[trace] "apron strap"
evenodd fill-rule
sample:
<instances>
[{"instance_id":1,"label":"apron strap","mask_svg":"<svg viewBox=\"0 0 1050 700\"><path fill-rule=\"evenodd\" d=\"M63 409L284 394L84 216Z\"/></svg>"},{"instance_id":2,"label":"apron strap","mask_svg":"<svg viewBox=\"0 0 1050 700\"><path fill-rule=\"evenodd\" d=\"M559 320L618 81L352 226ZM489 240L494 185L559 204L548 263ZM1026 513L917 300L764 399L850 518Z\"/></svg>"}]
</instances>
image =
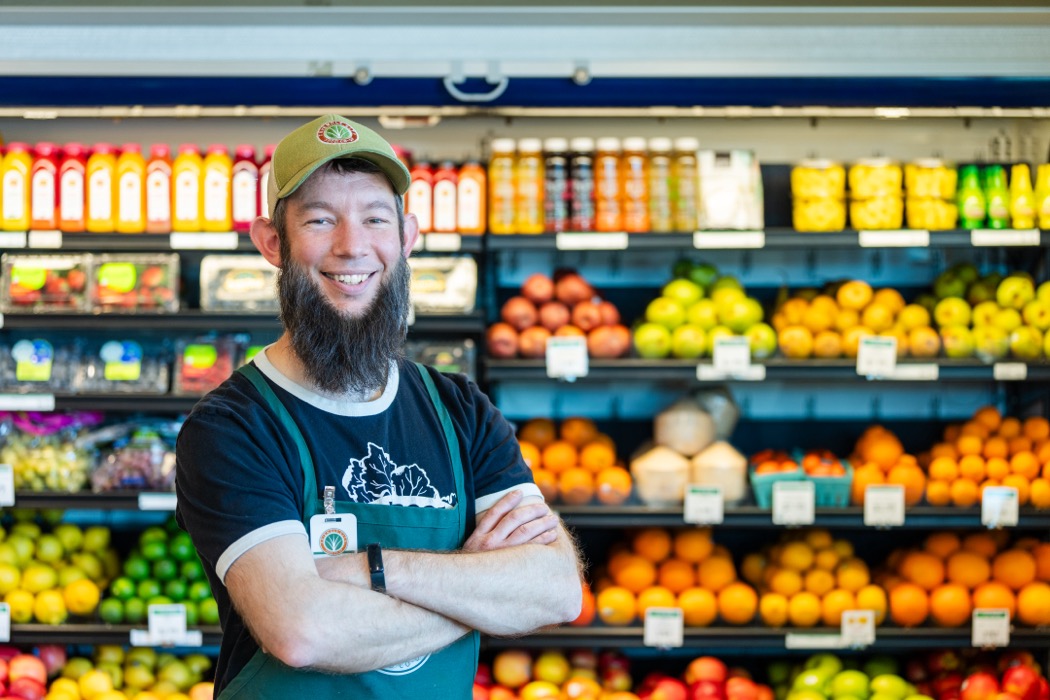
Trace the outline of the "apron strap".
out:
<instances>
[{"instance_id":1,"label":"apron strap","mask_svg":"<svg viewBox=\"0 0 1050 700\"><path fill-rule=\"evenodd\" d=\"M455 481L457 497L461 499L464 492L464 476L459 441L447 410L437 391L435 384L428 370L419 362L414 363L420 374L426 387L428 395L437 414L443 431ZM459 529L459 538L462 542L466 532L466 509L464 503L458 502L456 507Z\"/></svg>"},{"instance_id":2,"label":"apron strap","mask_svg":"<svg viewBox=\"0 0 1050 700\"><path fill-rule=\"evenodd\" d=\"M254 364L248 363L235 370L249 380L263 398L267 405L277 418L297 447L300 461L304 476L304 486L302 520L309 530L309 519L315 514L314 510L317 497L317 486L314 466L311 453L297 424L261 373Z\"/></svg>"}]
</instances>

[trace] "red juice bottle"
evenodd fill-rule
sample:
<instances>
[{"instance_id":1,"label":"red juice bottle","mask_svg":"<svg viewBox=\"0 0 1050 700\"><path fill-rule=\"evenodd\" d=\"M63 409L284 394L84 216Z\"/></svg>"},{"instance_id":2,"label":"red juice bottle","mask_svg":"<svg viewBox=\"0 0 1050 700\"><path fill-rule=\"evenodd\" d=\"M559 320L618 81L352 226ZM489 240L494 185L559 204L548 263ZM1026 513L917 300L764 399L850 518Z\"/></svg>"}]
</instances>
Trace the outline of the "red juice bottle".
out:
<instances>
[{"instance_id":1,"label":"red juice bottle","mask_svg":"<svg viewBox=\"0 0 1050 700\"><path fill-rule=\"evenodd\" d=\"M152 144L150 151L150 157L146 166L146 233L169 233L172 229L171 207L172 201L171 178L172 174L171 163L171 148L166 144Z\"/></svg>"},{"instance_id":2,"label":"red juice bottle","mask_svg":"<svg viewBox=\"0 0 1050 700\"><path fill-rule=\"evenodd\" d=\"M259 169L255 163L254 146L243 144L236 147L232 174L232 204L233 230L239 232L248 232L254 219L259 215L259 195L258 191L259 181Z\"/></svg>"},{"instance_id":3,"label":"red juice bottle","mask_svg":"<svg viewBox=\"0 0 1050 700\"><path fill-rule=\"evenodd\" d=\"M406 211L415 215L417 219L420 234L433 232L433 176L431 165L426 162L419 162L410 170L411 182L407 195Z\"/></svg>"},{"instance_id":4,"label":"red juice bottle","mask_svg":"<svg viewBox=\"0 0 1050 700\"><path fill-rule=\"evenodd\" d=\"M86 228L86 166L89 150L81 143L66 143L63 149L63 156L59 168L59 208L58 227L62 232L71 233L84 232Z\"/></svg>"},{"instance_id":5,"label":"red juice bottle","mask_svg":"<svg viewBox=\"0 0 1050 700\"><path fill-rule=\"evenodd\" d=\"M58 228L58 186L59 150L56 144L48 142L37 143L35 150L36 154L31 171L31 205L30 228L37 230L52 230Z\"/></svg>"},{"instance_id":6,"label":"red juice bottle","mask_svg":"<svg viewBox=\"0 0 1050 700\"><path fill-rule=\"evenodd\" d=\"M269 194L268 187L272 156L277 146L272 144L265 146L263 162L259 165L258 188L259 204L258 209L260 216L270 217L271 213L269 207Z\"/></svg>"},{"instance_id":7,"label":"red juice bottle","mask_svg":"<svg viewBox=\"0 0 1050 700\"><path fill-rule=\"evenodd\" d=\"M438 232L457 232L457 192L459 176L454 163L450 161L443 161L434 174L433 181L433 231Z\"/></svg>"}]
</instances>

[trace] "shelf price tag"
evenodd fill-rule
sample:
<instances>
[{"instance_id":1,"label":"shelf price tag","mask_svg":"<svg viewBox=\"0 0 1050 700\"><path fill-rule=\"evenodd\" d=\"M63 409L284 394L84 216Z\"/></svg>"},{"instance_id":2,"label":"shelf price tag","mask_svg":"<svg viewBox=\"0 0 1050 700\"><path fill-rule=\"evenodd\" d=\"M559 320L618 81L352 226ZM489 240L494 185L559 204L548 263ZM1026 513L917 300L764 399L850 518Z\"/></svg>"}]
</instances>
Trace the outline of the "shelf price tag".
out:
<instances>
[{"instance_id":1,"label":"shelf price tag","mask_svg":"<svg viewBox=\"0 0 1050 700\"><path fill-rule=\"evenodd\" d=\"M564 232L556 234L555 243L557 250L626 250L629 245L629 235L625 232L572 232L568 233Z\"/></svg>"},{"instance_id":2,"label":"shelf price tag","mask_svg":"<svg viewBox=\"0 0 1050 700\"><path fill-rule=\"evenodd\" d=\"M55 407L55 398L53 394L0 394L0 410L19 411L38 411L47 412L54 411Z\"/></svg>"},{"instance_id":3,"label":"shelf price tag","mask_svg":"<svg viewBox=\"0 0 1050 700\"><path fill-rule=\"evenodd\" d=\"M13 472L13 467L9 464L0 464L0 507L7 507L15 505L15 494Z\"/></svg>"},{"instance_id":4,"label":"shelf price tag","mask_svg":"<svg viewBox=\"0 0 1050 700\"><path fill-rule=\"evenodd\" d=\"M4 249L23 248L27 247L27 232L23 231L13 231L9 232L0 232L0 248Z\"/></svg>"},{"instance_id":5,"label":"shelf price tag","mask_svg":"<svg viewBox=\"0 0 1050 700\"><path fill-rule=\"evenodd\" d=\"M720 337L716 339L713 351L713 366L715 371L732 376L744 376L750 371L751 362L750 340L745 336L734 336L730 337Z\"/></svg>"},{"instance_id":6,"label":"shelf price tag","mask_svg":"<svg viewBox=\"0 0 1050 700\"><path fill-rule=\"evenodd\" d=\"M1036 229L973 229L971 233L971 245L975 247L1018 246L1040 246L1040 231Z\"/></svg>"},{"instance_id":7,"label":"shelf price tag","mask_svg":"<svg viewBox=\"0 0 1050 700\"><path fill-rule=\"evenodd\" d=\"M1018 510L1019 504L1018 493L1015 487L991 486L985 488L982 496L981 509L981 518L982 524L990 528L1010 527L1018 525Z\"/></svg>"},{"instance_id":8,"label":"shelf price tag","mask_svg":"<svg viewBox=\"0 0 1050 700\"><path fill-rule=\"evenodd\" d=\"M905 521L905 497L903 485L870 485L865 488L863 519L865 526L874 527L890 527L903 525Z\"/></svg>"},{"instance_id":9,"label":"shelf price tag","mask_svg":"<svg viewBox=\"0 0 1050 700\"><path fill-rule=\"evenodd\" d=\"M587 350L586 338L575 336L553 337L548 339L546 347L546 364L547 376L551 378L563 378L570 381L587 376L589 369L589 361Z\"/></svg>"},{"instance_id":10,"label":"shelf price tag","mask_svg":"<svg viewBox=\"0 0 1050 700\"><path fill-rule=\"evenodd\" d=\"M861 338L858 351L856 370L858 375L868 377L880 378L891 377L896 370L897 350L897 339L893 337L871 336L866 336Z\"/></svg>"},{"instance_id":11,"label":"shelf price tag","mask_svg":"<svg viewBox=\"0 0 1050 700\"><path fill-rule=\"evenodd\" d=\"M1026 363L1014 362L997 362L993 364L993 378L997 381L1025 381L1027 378L1027 371L1028 367Z\"/></svg>"},{"instance_id":12,"label":"shelf price tag","mask_svg":"<svg viewBox=\"0 0 1050 700\"><path fill-rule=\"evenodd\" d=\"M461 250L462 244L462 236L458 233L428 233L423 237L426 250L433 252L457 252Z\"/></svg>"},{"instance_id":13,"label":"shelf price tag","mask_svg":"<svg viewBox=\"0 0 1050 700\"><path fill-rule=\"evenodd\" d=\"M696 231L693 237L694 248L699 249L760 249L765 247L765 231Z\"/></svg>"},{"instance_id":14,"label":"shelf price tag","mask_svg":"<svg viewBox=\"0 0 1050 700\"><path fill-rule=\"evenodd\" d=\"M787 633L785 636L785 649L807 650L830 649L841 649L845 647L841 634L797 633Z\"/></svg>"},{"instance_id":15,"label":"shelf price tag","mask_svg":"<svg viewBox=\"0 0 1050 700\"><path fill-rule=\"evenodd\" d=\"M148 606L148 634L155 645L170 645L181 644L186 636L187 629L185 605L180 604L157 604Z\"/></svg>"},{"instance_id":16,"label":"shelf price tag","mask_svg":"<svg viewBox=\"0 0 1050 700\"><path fill-rule=\"evenodd\" d=\"M681 608L651 607L646 610L643 631L643 644L648 647L667 648L678 648L684 645L684 621L683 612Z\"/></svg>"},{"instance_id":17,"label":"shelf price tag","mask_svg":"<svg viewBox=\"0 0 1050 700\"><path fill-rule=\"evenodd\" d=\"M170 234L169 244L172 250L237 250L239 243L239 235L235 232L175 232Z\"/></svg>"},{"instance_id":18,"label":"shelf price tag","mask_svg":"<svg viewBox=\"0 0 1050 700\"><path fill-rule=\"evenodd\" d=\"M893 247L929 247L930 234L928 230L917 229L913 230L861 230L857 233L860 247L872 248Z\"/></svg>"},{"instance_id":19,"label":"shelf price tag","mask_svg":"<svg viewBox=\"0 0 1050 700\"><path fill-rule=\"evenodd\" d=\"M10 641L10 607L8 603L4 602L0 602L0 643L6 643Z\"/></svg>"},{"instance_id":20,"label":"shelf price tag","mask_svg":"<svg viewBox=\"0 0 1050 700\"><path fill-rule=\"evenodd\" d=\"M778 481L773 484L772 495L772 523L779 525L808 525L813 524L815 517L815 493L813 481Z\"/></svg>"},{"instance_id":21,"label":"shelf price tag","mask_svg":"<svg viewBox=\"0 0 1050 700\"><path fill-rule=\"evenodd\" d=\"M28 232L28 248L40 248L53 249L62 248L63 242L63 236L61 231L57 230L32 230Z\"/></svg>"},{"instance_id":22,"label":"shelf price tag","mask_svg":"<svg viewBox=\"0 0 1050 700\"><path fill-rule=\"evenodd\" d=\"M177 498L176 493L159 493L143 492L138 495L138 507L140 511L175 511L177 504Z\"/></svg>"},{"instance_id":23,"label":"shelf price tag","mask_svg":"<svg viewBox=\"0 0 1050 700\"><path fill-rule=\"evenodd\" d=\"M1010 618L1008 609L976 608L972 614L972 622L971 643L973 647L983 648L992 647L1007 647L1010 643Z\"/></svg>"},{"instance_id":24,"label":"shelf price tag","mask_svg":"<svg viewBox=\"0 0 1050 700\"><path fill-rule=\"evenodd\" d=\"M841 638L844 646L854 648L871 646L875 641L875 612L870 610L847 610L842 613L841 622Z\"/></svg>"},{"instance_id":25,"label":"shelf price tag","mask_svg":"<svg viewBox=\"0 0 1050 700\"><path fill-rule=\"evenodd\" d=\"M724 520L724 501L722 489L717 486L690 484L686 490L684 508L684 519L686 523L698 525L713 525L722 524Z\"/></svg>"},{"instance_id":26,"label":"shelf price tag","mask_svg":"<svg viewBox=\"0 0 1050 700\"><path fill-rule=\"evenodd\" d=\"M897 364L891 373L884 378L900 381L936 381L939 377L939 365L932 363L909 363L905 364Z\"/></svg>"}]
</instances>

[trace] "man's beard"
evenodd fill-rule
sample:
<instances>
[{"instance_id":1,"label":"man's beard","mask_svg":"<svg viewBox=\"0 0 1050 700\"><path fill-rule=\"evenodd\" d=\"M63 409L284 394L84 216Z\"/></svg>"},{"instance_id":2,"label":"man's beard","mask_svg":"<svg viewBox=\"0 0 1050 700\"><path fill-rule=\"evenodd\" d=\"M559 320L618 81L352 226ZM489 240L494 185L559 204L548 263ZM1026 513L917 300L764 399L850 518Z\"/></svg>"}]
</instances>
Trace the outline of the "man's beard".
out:
<instances>
[{"instance_id":1,"label":"man's beard","mask_svg":"<svg viewBox=\"0 0 1050 700\"><path fill-rule=\"evenodd\" d=\"M389 279L381 283L374 300L361 315L351 316L337 311L298 263L285 256L286 263L279 272L277 286L283 324L290 337L292 349L303 364L307 378L323 391L333 395L374 393L385 386L391 361L401 358L406 335L409 304L410 269L404 256L395 266Z\"/></svg>"}]
</instances>

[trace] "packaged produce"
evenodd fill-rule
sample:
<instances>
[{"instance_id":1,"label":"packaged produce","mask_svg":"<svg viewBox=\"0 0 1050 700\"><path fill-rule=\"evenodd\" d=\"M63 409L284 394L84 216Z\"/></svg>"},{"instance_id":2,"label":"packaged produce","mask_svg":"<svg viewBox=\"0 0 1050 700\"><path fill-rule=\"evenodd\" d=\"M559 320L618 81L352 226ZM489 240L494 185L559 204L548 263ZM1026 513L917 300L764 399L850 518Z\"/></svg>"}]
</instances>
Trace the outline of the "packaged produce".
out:
<instances>
[{"instance_id":1,"label":"packaged produce","mask_svg":"<svg viewBox=\"0 0 1050 700\"><path fill-rule=\"evenodd\" d=\"M200 266L200 307L206 311L231 311L276 312L279 306L276 294L277 269L259 255L208 255L203 257Z\"/></svg>"},{"instance_id":2,"label":"packaged produce","mask_svg":"<svg viewBox=\"0 0 1050 700\"><path fill-rule=\"evenodd\" d=\"M691 460L690 483L694 484L720 487L723 499L726 503L736 503L744 500L748 494L747 459L727 442L719 440L711 444L695 455Z\"/></svg>"},{"instance_id":3,"label":"packaged produce","mask_svg":"<svg viewBox=\"0 0 1050 700\"><path fill-rule=\"evenodd\" d=\"M42 312L79 312L89 310L90 254L36 255L4 254L2 258L2 278L3 294L0 300L0 307L5 312L37 313Z\"/></svg>"},{"instance_id":4,"label":"packaged produce","mask_svg":"<svg viewBox=\"0 0 1050 700\"><path fill-rule=\"evenodd\" d=\"M848 182L851 199L858 200L889 196L899 196L903 188L903 172L899 163L887 158L861 159L849 167Z\"/></svg>"},{"instance_id":5,"label":"packaged produce","mask_svg":"<svg viewBox=\"0 0 1050 700\"><path fill-rule=\"evenodd\" d=\"M800 481L805 479L805 474L795 458L787 452L782 450L765 449L751 456L749 463L749 477L756 504L762 508L771 508L773 484L778 481Z\"/></svg>"},{"instance_id":6,"label":"packaged produce","mask_svg":"<svg viewBox=\"0 0 1050 700\"><path fill-rule=\"evenodd\" d=\"M715 429L714 422L710 415L699 406L693 398L685 397L659 413L654 420L653 437L655 443L672 449L688 457L692 457L706 448L715 438Z\"/></svg>"},{"instance_id":7,"label":"packaged produce","mask_svg":"<svg viewBox=\"0 0 1050 700\"><path fill-rule=\"evenodd\" d=\"M105 436L112 444L101 456L91 478L92 491L97 492L130 489L156 491L170 491L174 489L175 469L175 457L174 445L180 424L176 422L160 424L154 421L145 424L126 423L104 429Z\"/></svg>"},{"instance_id":8,"label":"packaged produce","mask_svg":"<svg viewBox=\"0 0 1050 700\"><path fill-rule=\"evenodd\" d=\"M933 230L950 230L955 228L958 220L958 208L954 201L941 199L931 198L914 199L910 197L905 202L906 223L908 228Z\"/></svg>"},{"instance_id":9,"label":"packaged produce","mask_svg":"<svg viewBox=\"0 0 1050 700\"><path fill-rule=\"evenodd\" d=\"M825 198L815 199L795 198L792 202L793 227L800 232L832 232L841 231L845 228L847 216L845 200Z\"/></svg>"},{"instance_id":10,"label":"packaged produce","mask_svg":"<svg viewBox=\"0 0 1050 700\"><path fill-rule=\"evenodd\" d=\"M477 266L473 256L445 257L409 258L409 264L412 270L411 289L411 299L417 313L469 313L475 309L477 281Z\"/></svg>"},{"instance_id":11,"label":"packaged produce","mask_svg":"<svg viewBox=\"0 0 1050 700\"><path fill-rule=\"evenodd\" d=\"M698 159L700 195L699 225L701 229L754 230L764 228L763 190L761 176L757 159L752 151L738 150L723 152L705 150L699 152Z\"/></svg>"},{"instance_id":12,"label":"packaged produce","mask_svg":"<svg viewBox=\"0 0 1050 700\"><path fill-rule=\"evenodd\" d=\"M405 344L405 354L408 359L432 366L442 372L457 373L462 373L473 379L476 374L476 352L473 340L467 339L461 341L444 343L410 341Z\"/></svg>"},{"instance_id":13,"label":"packaged produce","mask_svg":"<svg viewBox=\"0 0 1050 700\"><path fill-rule=\"evenodd\" d=\"M76 492L82 490L87 483L95 462L95 452L91 446L82 444L79 440L87 428L101 423L102 415L98 413L80 412L67 414L51 413L20 412L0 414L0 435L3 441L0 451L0 461L12 466L15 488L19 490L37 491Z\"/></svg>"},{"instance_id":14,"label":"packaged produce","mask_svg":"<svg viewBox=\"0 0 1050 700\"><path fill-rule=\"evenodd\" d=\"M177 254L97 255L93 260L92 273L93 309L105 312L174 312L179 310L178 288L179 272L179 258Z\"/></svg>"},{"instance_id":15,"label":"packaged produce","mask_svg":"<svg viewBox=\"0 0 1050 700\"><path fill-rule=\"evenodd\" d=\"M674 450L661 446L653 446L643 452L630 462L630 471L636 485L638 495L645 504L655 506L673 506L682 504L684 500L685 490L690 474L690 461Z\"/></svg>"},{"instance_id":16,"label":"packaged produce","mask_svg":"<svg viewBox=\"0 0 1050 700\"><path fill-rule=\"evenodd\" d=\"M948 200L953 200L956 196L958 174L956 168L939 159L927 158L914 161L904 165L904 186L909 198L930 198Z\"/></svg>"},{"instance_id":17,"label":"packaged produce","mask_svg":"<svg viewBox=\"0 0 1050 700\"><path fill-rule=\"evenodd\" d=\"M42 338L20 339L9 345L0 346L0 388L5 391L32 393L41 392L65 392L72 391L79 360L79 354L75 346L58 344Z\"/></svg>"},{"instance_id":18,"label":"packaged produce","mask_svg":"<svg viewBox=\"0 0 1050 700\"><path fill-rule=\"evenodd\" d=\"M900 229L903 224L903 216L904 212L903 199L898 195L883 196L860 200L851 200L849 212L850 220L854 228L868 230L881 230Z\"/></svg>"},{"instance_id":19,"label":"packaged produce","mask_svg":"<svg viewBox=\"0 0 1050 700\"><path fill-rule=\"evenodd\" d=\"M230 336L207 336L193 339L180 339L175 345L175 374L173 388L173 393L177 395L203 395L215 388L230 376L235 368L234 363L238 343Z\"/></svg>"},{"instance_id":20,"label":"packaged produce","mask_svg":"<svg viewBox=\"0 0 1050 700\"><path fill-rule=\"evenodd\" d=\"M123 339L104 339L95 341L86 348L80 359L75 384L76 391L88 393L143 393L162 394L167 392L170 378L171 352L160 343L144 344L138 341Z\"/></svg>"},{"instance_id":21,"label":"packaged produce","mask_svg":"<svg viewBox=\"0 0 1050 700\"><path fill-rule=\"evenodd\" d=\"M796 164L791 170L791 186L793 202L793 225L796 230L802 232L830 232L844 230L846 223L846 211L845 200L846 178L845 169L841 163L829 160L809 159Z\"/></svg>"}]
</instances>

